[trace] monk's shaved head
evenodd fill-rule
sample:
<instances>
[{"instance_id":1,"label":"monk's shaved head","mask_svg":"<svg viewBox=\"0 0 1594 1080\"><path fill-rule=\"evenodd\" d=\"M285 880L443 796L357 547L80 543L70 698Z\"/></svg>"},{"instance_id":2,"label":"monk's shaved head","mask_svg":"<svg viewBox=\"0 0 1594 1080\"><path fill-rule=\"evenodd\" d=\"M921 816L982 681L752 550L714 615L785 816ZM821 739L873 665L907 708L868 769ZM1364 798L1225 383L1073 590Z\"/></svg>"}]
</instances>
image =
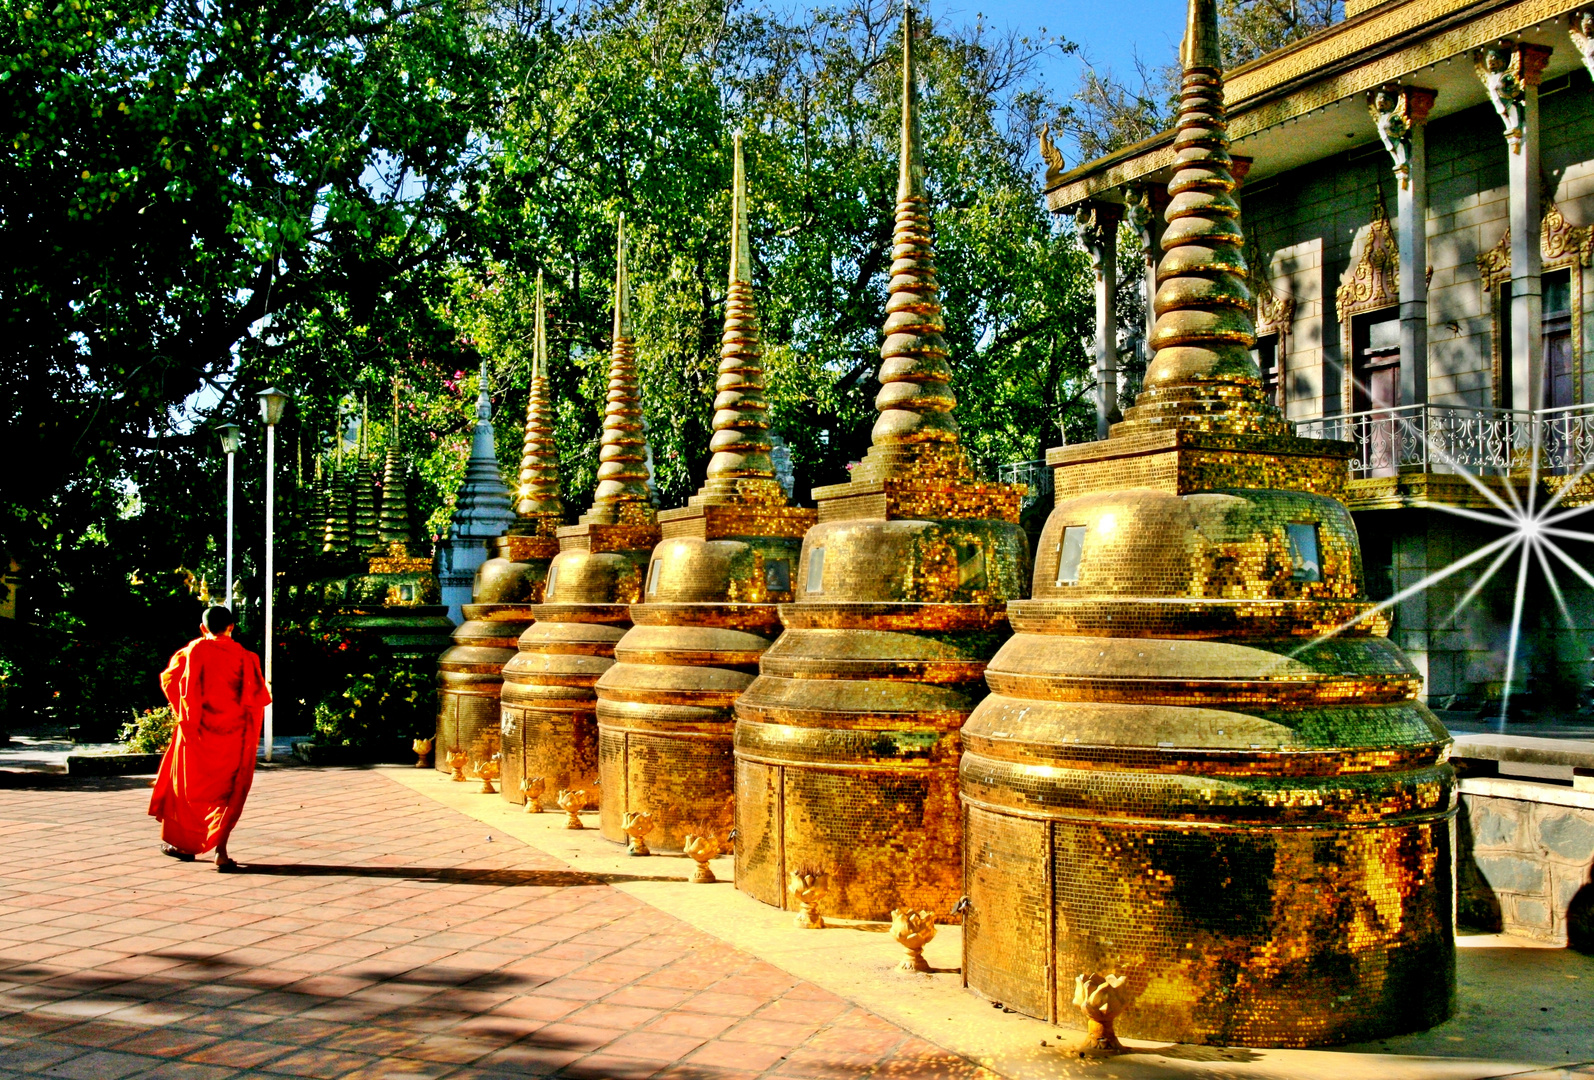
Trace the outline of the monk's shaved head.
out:
<instances>
[{"instance_id":1,"label":"monk's shaved head","mask_svg":"<svg viewBox=\"0 0 1594 1080\"><path fill-rule=\"evenodd\" d=\"M207 608L203 614L202 621L204 629L214 636L220 636L235 625L233 613L226 606L216 605Z\"/></svg>"}]
</instances>

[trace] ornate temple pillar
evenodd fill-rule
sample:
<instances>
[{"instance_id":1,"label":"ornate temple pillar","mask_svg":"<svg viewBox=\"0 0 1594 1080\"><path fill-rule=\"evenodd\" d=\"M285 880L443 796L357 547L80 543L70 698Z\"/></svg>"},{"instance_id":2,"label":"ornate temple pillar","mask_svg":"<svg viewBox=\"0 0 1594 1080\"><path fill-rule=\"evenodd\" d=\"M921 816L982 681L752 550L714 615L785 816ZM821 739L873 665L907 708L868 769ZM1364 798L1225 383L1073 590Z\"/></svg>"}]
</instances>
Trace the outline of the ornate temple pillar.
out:
<instances>
[{"instance_id":1,"label":"ornate temple pillar","mask_svg":"<svg viewBox=\"0 0 1594 1080\"><path fill-rule=\"evenodd\" d=\"M1501 41L1474 52L1475 68L1503 122L1508 145L1509 215L1511 238L1511 279L1510 404L1513 409L1534 410L1542 407L1542 327L1540 231L1541 214L1538 103L1538 88L1551 48L1514 41Z\"/></svg>"},{"instance_id":2,"label":"ornate temple pillar","mask_svg":"<svg viewBox=\"0 0 1594 1080\"><path fill-rule=\"evenodd\" d=\"M1118 370L1116 308L1117 228L1124 209L1118 204L1090 201L1075 212L1076 225L1080 239L1090 256L1095 278L1095 361L1098 390L1097 402L1098 410L1097 438L1107 438L1111 424L1118 414L1117 391Z\"/></svg>"},{"instance_id":3,"label":"ornate temple pillar","mask_svg":"<svg viewBox=\"0 0 1594 1080\"><path fill-rule=\"evenodd\" d=\"M1390 154L1398 184L1397 246L1399 254L1400 404L1407 405L1427 402L1427 209L1425 122L1437 94L1433 90L1390 84L1368 93L1369 109L1383 145Z\"/></svg>"},{"instance_id":4,"label":"ornate temple pillar","mask_svg":"<svg viewBox=\"0 0 1594 1080\"><path fill-rule=\"evenodd\" d=\"M1138 235L1142 260L1141 289L1144 308L1144 335L1148 344L1155 322L1154 302L1156 287L1156 269L1158 250L1157 210L1153 190L1150 186L1136 185L1127 190L1125 219Z\"/></svg>"}]
</instances>

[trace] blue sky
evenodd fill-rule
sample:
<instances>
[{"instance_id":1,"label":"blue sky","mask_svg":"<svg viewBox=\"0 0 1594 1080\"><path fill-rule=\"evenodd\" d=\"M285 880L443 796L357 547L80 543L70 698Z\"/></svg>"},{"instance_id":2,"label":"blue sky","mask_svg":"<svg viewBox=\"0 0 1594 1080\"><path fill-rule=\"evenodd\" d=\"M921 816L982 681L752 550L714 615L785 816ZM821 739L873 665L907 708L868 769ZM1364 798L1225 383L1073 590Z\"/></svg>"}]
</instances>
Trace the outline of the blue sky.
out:
<instances>
[{"instance_id":1,"label":"blue sky","mask_svg":"<svg viewBox=\"0 0 1594 1080\"><path fill-rule=\"evenodd\" d=\"M1041 29L1078 44L1095 67L1109 69L1123 77L1131 76L1135 53L1156 66L1172 61L1183 28L1187 0L918 0L934 19L970 24L981 13L992 27L1038 34ZM1049 63L1045 78L1054 96L1063 101L1071 95L1077 83L1081 64L1078 57L1065 57ZM1071 164L1076 156L1065 147Z\"/></svg>"}]
</instances>

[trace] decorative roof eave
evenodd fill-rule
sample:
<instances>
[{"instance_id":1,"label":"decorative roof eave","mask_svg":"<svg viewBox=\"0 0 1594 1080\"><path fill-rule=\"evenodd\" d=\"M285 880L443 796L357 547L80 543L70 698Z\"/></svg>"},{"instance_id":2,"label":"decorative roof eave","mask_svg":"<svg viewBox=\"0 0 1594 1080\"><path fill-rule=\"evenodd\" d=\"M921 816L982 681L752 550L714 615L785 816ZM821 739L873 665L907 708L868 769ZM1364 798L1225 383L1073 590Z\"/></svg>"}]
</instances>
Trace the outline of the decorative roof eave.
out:
<instances>
[{"instance_id":1,"label":"decorative roof eave","mask_svg":"<svg viewBox=\"0 0 1594 1080\"><path fill-rule=\"evenodd\" d=\"M1391 0L1224 74L1228 94L1231 144L1338 102L1353 99L1377 87L1499 39L1511 37L1545 21L1586 6L1574 0ZM1090 198L1120 199L1115 190L1173 166L1173 131L1166 131L1069 170L1045 191L1049 210L1061 213ZM1444 113L1466 104L1441 97Z\"/></svg>"}]
</instances>

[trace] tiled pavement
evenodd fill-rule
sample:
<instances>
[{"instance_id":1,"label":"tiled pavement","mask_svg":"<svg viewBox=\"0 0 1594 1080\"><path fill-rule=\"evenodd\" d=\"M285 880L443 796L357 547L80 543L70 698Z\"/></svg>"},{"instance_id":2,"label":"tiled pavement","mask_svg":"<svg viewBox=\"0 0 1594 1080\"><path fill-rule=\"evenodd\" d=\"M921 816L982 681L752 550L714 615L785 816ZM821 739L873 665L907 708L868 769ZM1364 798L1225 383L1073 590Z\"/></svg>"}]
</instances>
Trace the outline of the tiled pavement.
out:
<instances>
[{"instance_id":1,"label":"tiled pavement","mask_svg":"<svg viewBox=\"0 0 1594 1080\"><path fill-rule=\"evenodd\" d=\"M145 782L0 790L0 1080L36 1075L97 1080L257 1077L478 1079L535 1076L728 1080L745 1078L968 1077L992 1075L827 992L786 974L514 839L487 836L485 826L370 772L276 768L260 773L232 850L253 872L219 876L208 862L181 864L158 855Z\"/></svg>"}]
</instances>

